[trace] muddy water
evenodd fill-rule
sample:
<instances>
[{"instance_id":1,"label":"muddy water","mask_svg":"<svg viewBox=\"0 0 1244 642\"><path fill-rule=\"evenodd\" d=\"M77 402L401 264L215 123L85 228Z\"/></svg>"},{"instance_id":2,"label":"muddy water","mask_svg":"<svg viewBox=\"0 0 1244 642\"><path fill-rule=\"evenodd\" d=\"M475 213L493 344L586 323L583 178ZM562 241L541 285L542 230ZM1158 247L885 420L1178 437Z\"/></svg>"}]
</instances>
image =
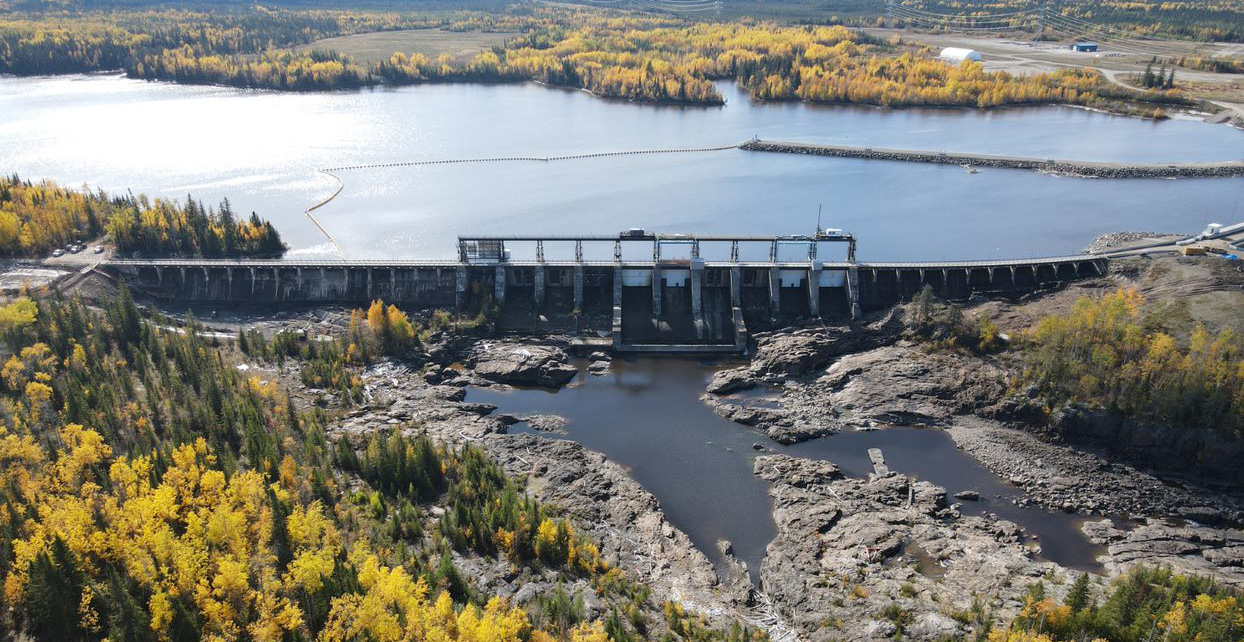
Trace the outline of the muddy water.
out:
<instances>
[{"instance_id":1,"label":"muddy water","mask_svg":"<svg viewBox=\"0 0 1244 642\"><path fill-rule=\"evenodd\" d=\"M731 541L737 557L756 570L775 531L766 484L751 473L757 444L788 455L833 461L849 475L862 476L871 470L866 450L881 447L891 469L942 485L952 494L962 490L980 491L981 501L963 501L964 514L993 513L1017 523L1037 538L1047 559L1073 568L1094 569L1097 550L1079 533L1080 517L1012 504L1019 493L955 446L949 436L942 431L899 428L847 433L786 447L738 424L721 418L699 400L707 380L724 364L686 359L647 357L616 360L607 376L589 375L581 362L579 376L564 390L524 389L501 391L485 388L470 388L466 400L497 405L500 412L516 415L555 414L567 418L564 434L540 433L551 438L571 439L616 461L659 500L670 522L681 529L719 566L723 561L716 546L719 539ZM765 392L744 393L753 404ZM520 422L511 431L536 432Z\"/></svg>"}]
</instances>

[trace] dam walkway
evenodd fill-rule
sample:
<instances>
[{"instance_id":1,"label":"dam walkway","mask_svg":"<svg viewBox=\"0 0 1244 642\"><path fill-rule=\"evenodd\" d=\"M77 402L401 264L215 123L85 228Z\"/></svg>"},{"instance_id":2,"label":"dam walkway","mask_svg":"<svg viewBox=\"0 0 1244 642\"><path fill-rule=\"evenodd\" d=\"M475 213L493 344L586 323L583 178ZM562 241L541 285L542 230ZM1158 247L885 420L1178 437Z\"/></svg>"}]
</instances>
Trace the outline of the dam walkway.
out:
<instances>
[{"instance_id":1,"label":"dam walkway","mask_svg":"<svg viewBox=\"0 0 1244 642\"><path fill-rule=\"evenodd\" d=\"M538 314L605 315L612 316L612 341L616 350L669 351L671 336L689 352L735 351L746 347L748 329L809 318L849 320L911 298L926 286L943 299L960 302L978 294L1017 296L1077 279L1106 275L1108 259L1089 255L1008 260L916 262L855 262L855 238L836 230L808 236L744 237L638 234L633 232L614 237L476 237L459 239L459 260L279 260L113 259L100 267L154 297L181 302L296 304L361 304L377 299L413 308L445 308L470 313L493 308ZM583 243L603 242L614 245L614 260L585 260ZM504 244L518 240L537 243L536 259L513 260ZM547 258L544 242L573 242L574 259ZM847 260L820 260L817 248L828 243L847 244ZM731 254L728 260L705 260L700 248L715 243L727 243ZM652 248L652 258L624 259L623 247L638 243ZM759 244L768 250L768 259L744 260L740 245ZM780 257L792 245L801 252L797 259ZM668 256L671 246L681 249L681 256Z\"/></svg>"}]
</instances>

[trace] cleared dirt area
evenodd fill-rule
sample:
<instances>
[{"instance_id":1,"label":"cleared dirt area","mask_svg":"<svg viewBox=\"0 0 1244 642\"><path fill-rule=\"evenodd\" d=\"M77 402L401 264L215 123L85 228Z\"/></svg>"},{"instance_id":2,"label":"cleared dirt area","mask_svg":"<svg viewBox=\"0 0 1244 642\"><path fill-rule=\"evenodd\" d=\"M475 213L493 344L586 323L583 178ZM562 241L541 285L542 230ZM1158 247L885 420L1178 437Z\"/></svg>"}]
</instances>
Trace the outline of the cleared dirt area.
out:
<instances>
[{"instance_id":1,"label":"cleared dirt area","mask_svg":"<svg viewBox=\"0 0 1244 642\"><path fill-rule=\"evenodd\" d=\"M301 51L318 50L332 50L351 57L362 64L387 60L397 51L407 54L420 53L433 59L443 54L449 54L459 61L468 60L483 50L502 44L518 34L505 32L454 32L435 29L388 31L349 35L318 40L300 48Z\"/></svg>"},{"instance_id":2,"label":"cleared dirt area","mask_svg":"<svg viewBox=\"0 0 1244 642\"><path fill-rule=\"evenodd\" d=\"M891 29L864 29L873 36L886 38L897 35L907 41L924 44L934 48L957 47L973 49L982 53L982 64L987 71L1004 71L1015 74L1031 74L1048 72L1063 68L1093 68L1101 71L1113 82L1130 86L1129 82L1135 75L1143 73L1146 66L1155 56L1160 60L1193 55L1204 57L1244 57L1244 45L1236 43L1205 43L1186 41L1162 41L1153 53L1139 53L1131 45L1125 50L1102 42L1098 52L1076 52L1068 49L1070 42L1036 42L1015 37L984 37L965 34L934 34ZM1187 91L1191 97L1231 103L1244 102L1244 75L1207 72L1176 68L1176 84ZM1226 109L1235 106L1220 105Z\"/></svg>"}]
</instances>

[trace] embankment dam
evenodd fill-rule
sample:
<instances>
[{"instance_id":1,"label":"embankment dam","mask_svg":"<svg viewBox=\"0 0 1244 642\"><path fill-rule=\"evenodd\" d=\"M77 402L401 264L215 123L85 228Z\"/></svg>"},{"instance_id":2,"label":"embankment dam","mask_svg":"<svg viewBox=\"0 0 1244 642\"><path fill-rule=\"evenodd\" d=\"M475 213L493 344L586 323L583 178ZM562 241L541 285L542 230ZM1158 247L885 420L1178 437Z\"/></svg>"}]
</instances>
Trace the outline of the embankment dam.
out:
<instances>
[{"instance_id":1,"label":"embankment dam","mask_svg":"<svg viewBox=\"0 0 1244 642\"><path fill-rule=\"evenodd\" d=\"M827 145L796 142L753 140L740 145L740 150L892 161L961 165L966 166L1032 170L1054 174L1083 177L1121 179L1166 178L1228 178L1244 176L1244 160L1212 162L1160 163L1117 163L954 152L896 149L839 145Z\"/></svg>"},{"instance_id":2,"label":"embankment dam","mask_svg":"<svg viewBox=\"0 0 1244 642\"><path fill-rule=\"evenodd\" d=\"M836 231L812 236L756 237L715 237L647 234L613 237L492 237L459 239L459 260L433 261L115 259L100 268L152 296L177 303L362 304L378 298L410 308L446 308L471 313L494 307L519 314L611 315L615 349L660 350L673 339L689 351L727 351L745 347L748 329L813 318L846 321L908 299L927 286L940 298L958 302L979 294L1017 296L1077 279L1106 275L1108 259L1089 255L1012 260L931 262L857 262L854 237ZM518 240L536 243L537 255L533 260L512 260L504 244ZM614 244L614 260L585 260L583 243L602 242ZM542 244L552 241L573 243L576 255L569 259L546 259ZM817 247L826 243L847 243L847 260L818 260ZM623 260L623 244L652 244L652 258ZM701 256L701 245L725 243L730 249L729 259L707 260ZM768 259L740 259L740 245L757 244L768 248ZM666 256L672 244L690 255L674 258ZM801 252L799 259L779 256L793 245Z\"/></svg>"}]
</instances>

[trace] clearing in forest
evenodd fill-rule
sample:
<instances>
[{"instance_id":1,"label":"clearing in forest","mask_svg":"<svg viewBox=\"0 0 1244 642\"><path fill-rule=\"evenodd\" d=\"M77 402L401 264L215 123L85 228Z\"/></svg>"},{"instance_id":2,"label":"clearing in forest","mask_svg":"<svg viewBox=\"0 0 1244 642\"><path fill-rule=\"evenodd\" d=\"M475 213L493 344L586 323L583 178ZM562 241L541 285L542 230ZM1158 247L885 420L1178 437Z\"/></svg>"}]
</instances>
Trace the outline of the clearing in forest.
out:
<instances>
[{"instance_id":1,"label":"clearing in forest","mask_svg":"<svg viewBox=\"0 0 1244 642\"><path fill-rule=\"evenodd\" d=\"M506 32L489 32L473 31L459 32L436 29L416 29L365 33L321 39L299 48L300 51L320 50L332 50L351 57L357 62L366 64L388 60L396 51L407 54L420 53L434 60L442 54L449 54L459 61L469 60L481 51L502 44L518 34Z\"/></svg>"}]
</instances>

